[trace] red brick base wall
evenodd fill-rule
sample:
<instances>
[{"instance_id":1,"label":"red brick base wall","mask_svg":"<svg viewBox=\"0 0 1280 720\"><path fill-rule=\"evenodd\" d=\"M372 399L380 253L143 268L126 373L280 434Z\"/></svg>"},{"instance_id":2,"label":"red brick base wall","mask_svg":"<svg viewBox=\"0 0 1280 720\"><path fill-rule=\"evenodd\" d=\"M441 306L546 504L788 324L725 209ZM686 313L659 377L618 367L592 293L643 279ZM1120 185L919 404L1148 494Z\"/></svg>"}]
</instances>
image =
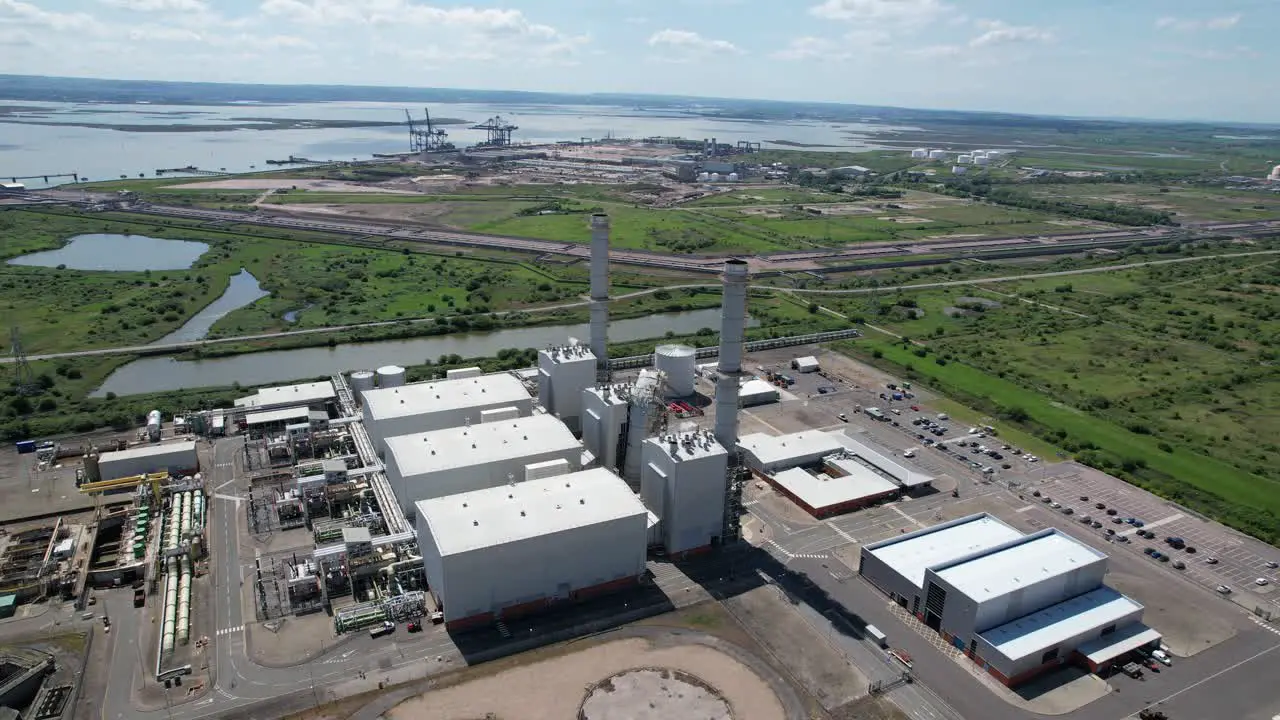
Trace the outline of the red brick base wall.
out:
<instances>
[{"instance_id":1,"label":"red brick base wall","mask_svg":"<svg viewBox=\"0 0 1280 720\"><path fill-rule=\"evenodd\" d=\"M543 598L503 608L496 613L488 612L447 621L446 628L450 631L461 631L491 624L500 619L511 620L532 615L555 605L597 597L639 585L639 576L629 576L571 591L568 599Z\"/></svg>"}]
</instances>

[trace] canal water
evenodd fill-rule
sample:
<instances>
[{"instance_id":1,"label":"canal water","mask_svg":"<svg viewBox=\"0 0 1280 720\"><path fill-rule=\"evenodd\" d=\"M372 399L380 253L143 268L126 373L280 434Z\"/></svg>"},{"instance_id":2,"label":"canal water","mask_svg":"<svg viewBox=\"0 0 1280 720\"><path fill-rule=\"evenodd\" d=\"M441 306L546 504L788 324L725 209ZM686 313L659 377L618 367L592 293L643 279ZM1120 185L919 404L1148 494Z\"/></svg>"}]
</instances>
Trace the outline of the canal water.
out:
<instances>
[{"instance_id":1,"label":"canal water","mask_svg":"<svg viewBox=\"0 0 1280 720\"><path fill-rule=\"evenodd\" d=\"M577 338L584 343L588 340L588 324L505 329L483 333L462 333L407 339L255 353L183 362L168 356L142 358L117 369L92 395L99 398L109 392L124 395L214 386L228 386L237 382L245 386L283 383L357 369L373 369L387 364L414 365L437 360L441 355L456 354L464 358L492 357L505 348L540 348ZM662 338L669 331L679 335L690 335L703 328L719 328L721 310L713 308L612 321L609 328L609 340L617 342Z\"/></svg>"},{"instance_id":2,"label":"canal water","mask_svg":"<svg viewBox=\"0 0 1280 720\"><path fill-rule=\"evenodd\" d=\"M153 271L189 269L210 247L202 242L170 240L138 235L100 234L86 234L72 237L66 245L58 249L34 253L10 259L7 264L50 268L64 266L68 269L91 271Z\"/></svg>"},{"instance_id":3,"label":"canal water","mask_svg":"<svg viewBox=\"0 0 1280 720\"><path fill-rule=\"evenodd\" d=\"M231 277L227 288L221 296L204 308L175 331L152 343L154 345L193 341L205 338L213 325L232 311L249 305L262 298L267 297L270 293L262 289L257 278L242 268L239 273Z\"/></svg>"}]
</instances>

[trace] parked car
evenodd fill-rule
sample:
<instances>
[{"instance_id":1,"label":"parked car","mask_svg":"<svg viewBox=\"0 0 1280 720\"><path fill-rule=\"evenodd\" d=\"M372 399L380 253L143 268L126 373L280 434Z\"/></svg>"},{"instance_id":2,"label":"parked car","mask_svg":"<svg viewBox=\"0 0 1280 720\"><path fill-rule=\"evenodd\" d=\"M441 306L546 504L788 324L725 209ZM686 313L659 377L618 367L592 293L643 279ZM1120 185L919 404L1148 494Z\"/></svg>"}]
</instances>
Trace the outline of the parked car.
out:
<instances>
[{"instance_id":1,"label":"parked car","mask_svg":"<svg viewBox=\"0 0 1280 720\"><path fill-rule=\"evenodd\" d=\"M1172 562L1173 567L1176 569L1182 570L1186 568L1186 563L1180 560Z\"/></svg>"},{"instance_id":2,"label":"parked car","mask_svg":"<svg viewBox=\"0 0 1280 720\"><path fill-rule=\"evenodd\" d=\"M913 668L913 663L911 657L905 650L894 648L889 651L889 654L901 663L908 668Z\"/></svg>"},{"instance_id":3,"label":"parked car","mask_svg":"<svg viewBox=\"0 0 1280 720\"><path fill-rule=\"evenodd\" d=\"M1095 504L1095 508L1098 509L1103 510L1101 509L1106 509L1106 507L1105 503L1099 502Z\"/></svg>"},{"instance_id":4,"label":"parked car","mask_svg":"<svg viewBox=\"0 0 1280 720\"><path fill-rule=\"evenodd\" d=\"M1106 514L1110 516L1116 516L1118 512L1116 509L1112 508L1108 508L1107 510L1106 508Z\"/></svg>"},{"instance_id":5,"label":"parked car","mask_svg":"<svg viewBox=\"0 0 1280 720\"><path fill-rule=\"evenodd\" d=\"M1102 528L1102 524L1100 521L1094 520L1091 524L1093 528L1098 529Z\"/></svg>"},{"instance_id":6,"label":"parked car","mask_svg":"<svg viewBox=\"0 0 1280 720\"><path fill-rule=\"evenodd\" d=\"M914 449L908 449L903 452L903 458L911 458L915 456L915 452Z\"/></svg>"},{"instance_id":7,"label":"parked car","mask_svg":"<svg viewBox=\"0 0 1280 720\"><path fill-rule=\"evenodd\" d=\"M1269 584L1269 581L1265 578L1259 577L1254 581L1256 586L1265 586Z\"/></svg>"},{"instance_id":8,"label":"parked car","mask_svg":"<svg viewBox=\"0 0 1280 720\"><path fill-rule=\"evenodd\" d=\"M1193 546L1186 546L1184 550L1188 553L1191 554L1195 554L1198 550Z\"/></svg>"},{"instance_id":9,"label":"parked car","mask_svg":"<svg viewBox=\"0 0 1280 720\"><path fill-rule=\"evenodd\" d=\"M1167 563L1171 559L1169 555L1161 553L1157 558L1161 562Z\"/></svg>"},{"instance_id":10,"label":"parked car","mask_svg":"<svg viewBox=\"0 0 1280 720\"><path fill-rule=\"evenodd\" d=\"M1079 497L1080 501L1085 502L1087 502L1090 498L1086 495L1082 495L1080 496Z\"/></svg>"},{"instance_id":11,"label":"parked car","mask_svg":"<svg viewBox=\"0 0 1280 720\"><path fill-rule=\"evenodd\" d=\"M1050 504L1050 507L1054 509L1058 509L1062 508L1062 507L1061 503L1054 502Z\"/></svg>"},{"instance_id":12,"label":"parked car","mask_svg":"<svg viewBox=\"0 0 1280 720\"><path fill-rule=\"evenodd\" d=\"M911 405L910 408L912 411L919 412L921 408L917 405Z\"/></svg>"},{"instance_id":13,"label":"parked car","mask_svg":"<svg viewBox=\"0 0 1280 720\"><path fill-rule=\"evenodd\" d=\"M1063 514L1068 515L1072 515L1074 512L1073 508L1069 507L1066 507L1062 509Z\"/></svg>"},{"instance_id":14,"label":"parked car","mask_svg":"<svg viewBox=\"0 0 1280 720\"><path fill-rule=\"evenodd\" d=\"M1112 517L1111 522L1118 525L1120 524L1124 524L1124 521L1122 519L1117 517Z\"/></svg>"},{"instance_id":15,"label":"parked car","mask_svg":"<svg viewBox=\"0 0 1280 720\"><path fill-rule=\"evenodd\" d=\"M1216 589L1219 594L1228 595L1232 593L1232 589L1227 586L1223 585L1219 585Z\"/></svg>"},{"instance_id":16,"label":"parked car","mask_svg":"<svg viewBox=\"0 0 1280 720\"><path fill-rule=\"evenodd\" d=\"M420 632L422 629L422 624L419 620L414 620L407 624L406 628L408 632L413 633Z\"/></svg>"},{"instance_id":17,"label":"parked car","mask_svg":"<svg viewBox=\"0 0 1280 720\"><path fill-rule=\"evenodd\" d=\"M1151 655L1154 659L1167 666L1172 666L1172 659L1170 655L1162 650L1158 649L1152 651Z\"/></svg>"},{"instance_id":18,"label":"parked car","mask_svg":"<svg viewBox=\"0 0 1280 720\"><path fill-rule=\"evenodd\" d=\"M383 621L380 625L376 625L370 628L369 633L371 638L377 638L394 632L396 625L389 621Z\"/></svg>"},{"instance_id":19,"label":"parked car","mask_svg":"<svg viewBox=\"0 0 1280 720\"><path fill-rule=\"evenodd\" d=\"M1269 561L1265 563L1266 568L1273 569L1280 568L1280 564L1274 561Z\"/></svg>"},{"instance_id":20,"label":"parked car","mask_svg":"<svg viewBox=\"0 0 1280 720\"><path fill-rule=\"evenodd\" d=\"M1143 551L1145 555L1154 556L1157 551L1153 548L1149 547L1145 547Z\"/></svg>"},{"instance_id":21,"label":"parked car","mask_svg":"<svg viewBox=\"0 0 1280 720\"><path fill-rule=\"evenodd\" d=\"M1207 557L1204 561L1205 564L1211 565L1215 565L1219 563L1219 560L1215 557Z\"/></svg>"}]
</instances>

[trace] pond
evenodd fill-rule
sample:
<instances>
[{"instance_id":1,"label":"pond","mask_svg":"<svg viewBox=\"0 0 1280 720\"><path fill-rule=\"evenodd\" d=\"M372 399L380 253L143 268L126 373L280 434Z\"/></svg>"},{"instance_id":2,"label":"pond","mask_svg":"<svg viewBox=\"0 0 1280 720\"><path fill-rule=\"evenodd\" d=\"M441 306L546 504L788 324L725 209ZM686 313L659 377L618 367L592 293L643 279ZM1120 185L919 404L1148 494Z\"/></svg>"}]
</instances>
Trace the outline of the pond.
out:
<instances>
[{"instance_id":1,"label":"pond","mask_svg":"<svg viewBox=\"0 0 1280 720\"><path fill-rule=\"evenodd\" d=\"M133 361L113 372L92 395L99 398L109 392L121 395L169 391L187 388L228 386L237 382L245 386L273 384L392 364L415 365L437 360L441 355L456 354L464 358L492 357L505 348L541 348L575 338L585 344L589 338L587 324L505 329L481 333L458 333L417 338L254 353L199 360L181 361L169 356L148 357ZM712 308L613 321L609 327L609 339L614 342L661 338L669 331L679 335L690 335L703 328L719 328L720 309ZM759 323L754 320L748 320L751 327Z\"/></svg>"},{"instance_id":2,"label":"pond","mask_svg":"<svg viewBox=\"0 0 1280 720\"><path fill-rule=\"evenodd\" d=\"M60 267L75 270L104 271L188 270L210 247L201 242L162 239L139 235L101 234L86 234L72 237L65 246L56 250L38 252L10 259L7 264L40 267Z\"/></svg>"},{"instance_id":3,"label":"pond","mask_svg":"<svg viewBox=\"0 0 1280 720\"><path fill-rule=\"evenodd\" d=\"M270 294L261 288L257 279L246 270L242 269L239 273L231 277L227 288L221 296L204 308L175 331L150 344L160 345L204 339L213 325L232 311L249 305Z\"/></svg>"}]
</instances>

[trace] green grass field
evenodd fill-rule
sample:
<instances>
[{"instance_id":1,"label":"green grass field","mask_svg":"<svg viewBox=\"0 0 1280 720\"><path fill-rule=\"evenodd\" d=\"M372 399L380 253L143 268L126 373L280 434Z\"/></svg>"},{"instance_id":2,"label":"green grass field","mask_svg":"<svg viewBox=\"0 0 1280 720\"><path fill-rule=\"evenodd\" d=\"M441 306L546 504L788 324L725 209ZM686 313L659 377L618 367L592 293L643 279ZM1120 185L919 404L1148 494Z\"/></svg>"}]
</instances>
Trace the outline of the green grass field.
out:
<instances>
[{"instance_id":1,"label":"green grass field","mask_svg":"<svg viewBox=\"0 0 1280 720\"><path fill-rule=\"evenodd\" d=\"M915 341L909 347L874 333L851 349L862 356L878 351L877 361L906 369L962 402L1021 422L1035 433L1096 466L1121 475L1267 539L1280 539L1280 450L1280 383L1272 369L1280 336L1276 320L1276 288L1280 286L1280 261L1254 257L1209 261L1040 280L841 298L823 298L823 304Z\"/></svg>"},{"instance_id":2,"label":"green grass field","mask_svg":"<svg viewBox=\"0 0 1280 720\"><path fill-rule=\"evenodd\" d=\"M1180 221L1247 221L1280 217L1280 193L1233 191L1217 187L1200 187L1177 184L1161 185L1149 184L1036 184L1027 186L1027 190L1036 196L1064 200L1077 200L1089 202L1108 202L1170 212Z\"/></svg>"}]
</instances>

